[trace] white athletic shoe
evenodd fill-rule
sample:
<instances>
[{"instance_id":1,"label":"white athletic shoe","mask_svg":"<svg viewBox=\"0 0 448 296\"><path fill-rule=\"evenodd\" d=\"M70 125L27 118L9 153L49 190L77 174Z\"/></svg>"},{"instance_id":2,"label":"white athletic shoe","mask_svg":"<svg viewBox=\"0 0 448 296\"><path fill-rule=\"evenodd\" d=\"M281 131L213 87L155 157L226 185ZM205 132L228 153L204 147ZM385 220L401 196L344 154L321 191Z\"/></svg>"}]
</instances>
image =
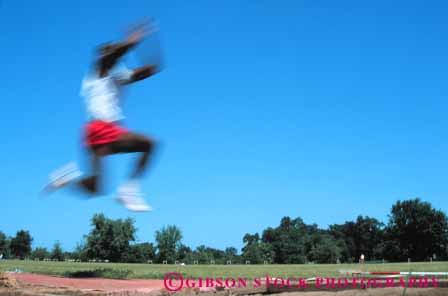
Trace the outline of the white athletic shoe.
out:
<instances>
[{"instance_id":1,"label":"white athletic shoe","mask_svg":"<svg viewBox=\"0 0 448 296\"><path fill-rule=\"evenodd\" d=\"M129 210L137 212L146 212L152 210L151 206L145 203L144 199L142 198L142 194L140 190L138 182L132 181L121 186L118 190L118 195L117 200L125 206Z\"/></svg>"},{"instance_id":2,"label":"white athletic shoe","mask_svg":"<svg viewBox=\"0 0 448 296\"><path fill-rule=\"evenodd\" d=\"M45 192L52 192L58 189L62 188L66 186L81 176L82 174L75 162L71 162L66 165L50 174L50 181L48 185L44 189Z\"/></svg>"}]
</instances>

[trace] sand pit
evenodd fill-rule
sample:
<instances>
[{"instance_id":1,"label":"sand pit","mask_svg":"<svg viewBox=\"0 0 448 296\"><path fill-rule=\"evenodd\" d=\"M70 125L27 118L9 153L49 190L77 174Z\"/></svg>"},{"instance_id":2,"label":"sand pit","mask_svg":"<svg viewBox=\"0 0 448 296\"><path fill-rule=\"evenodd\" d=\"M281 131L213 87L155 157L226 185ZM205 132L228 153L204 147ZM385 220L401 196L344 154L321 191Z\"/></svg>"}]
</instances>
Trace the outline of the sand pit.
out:
<instances>
[{"instance_id":1,"label":"sand pit","mask_svg":"<svg viewBox=\"0 0 448 296\"><path fill-rule=\"evenodd\" d=\"M0 273L0 288L18 288L19 286L16 279L13 277L8 276L6 273Z\"/></svg>"},{"instance_id":2,"label":"sand pit","mask_svg":"<svg viewBox=\"0 0 448 296\"><path fill-rule=\"evenodd\" d=\"M92 295L160 295L164 288L162 280L120 280L96 278L68 278L34 274L18 273L4 274L4 283L9 283L0 286L0 295Z\"/></svg>"}]
</instances>

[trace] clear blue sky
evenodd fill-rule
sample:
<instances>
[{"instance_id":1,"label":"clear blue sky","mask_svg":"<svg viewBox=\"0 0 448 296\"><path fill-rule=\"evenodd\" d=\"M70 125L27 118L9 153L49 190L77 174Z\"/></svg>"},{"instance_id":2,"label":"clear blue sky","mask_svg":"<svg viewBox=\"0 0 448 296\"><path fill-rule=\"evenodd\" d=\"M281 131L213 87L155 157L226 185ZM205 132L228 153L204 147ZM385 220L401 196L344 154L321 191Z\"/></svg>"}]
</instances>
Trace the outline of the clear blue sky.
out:
<instances>
[{"instance_id":1,"label":"clear blue sky","mask_svg":"<svg viewBox=\"0 0 448 296\"><path fill-rule=\"evenodd\" d=\"M322 227L356 218L359 213L386 221L391 206L396 200L420 197L446 212L448 192L448 131L446 70L448 66L447 1L301 1L236 0L216 1L23 1L2 0L0 4L0 30L2 42L0 49L2 114L1 118L2 142L0 153L2 188L0 230L12 236L19 229L28 229L34 237L33 246L51 247L57 239L65 249L72 249L90 229L90 219L94 213L103 212L110 218L135 217L139 241L154 241L154 231L169 223L181 226L185 243L193 247L203 244L214 247L242 246L242 235L277 225L283 216L302 217L306 223L316 223ZM79 144L82 125L85 119L83 100L79 96L80 82L91 61L93 48L99 43L120 38L125 26L144 16L154 16L160 23L166 68L160 75L131 87L126 97L125 111L129 128L152 135L163 141L163 148L143 186L154 212L147 214L131 214L113 200L113 195L86 201L71 192L61 191L47 199L41 199L38 193L52 170L72 160L86 165ZM133 157L121 155L107 159L108 187L111 192L124 180ZM127 65L136 67L138 59L131 55Z\"/></svg>"}]
</instances>

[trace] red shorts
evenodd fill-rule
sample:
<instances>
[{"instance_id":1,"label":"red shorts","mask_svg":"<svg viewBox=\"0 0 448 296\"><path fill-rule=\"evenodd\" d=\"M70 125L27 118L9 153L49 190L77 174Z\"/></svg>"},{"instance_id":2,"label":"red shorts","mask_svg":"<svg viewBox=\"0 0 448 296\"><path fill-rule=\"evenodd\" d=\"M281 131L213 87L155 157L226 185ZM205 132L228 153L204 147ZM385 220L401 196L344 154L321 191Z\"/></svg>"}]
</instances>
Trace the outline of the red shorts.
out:
<instances>
[{"instance_id":1,"label":"red shorts","mask_svg":"<svg viewBox=\"0 0 448 296\"><path fill-rule=\"evenodd\" d=\"M96 121L92 121L85 125L84 131L85 133L85 139L84 141L85 145L90 146L105 144L117 141L120 136L124 134L128 133L128 130L124 128L119 126L116 122L108 122L97 120Z\"/></svg>"}]
</instances>

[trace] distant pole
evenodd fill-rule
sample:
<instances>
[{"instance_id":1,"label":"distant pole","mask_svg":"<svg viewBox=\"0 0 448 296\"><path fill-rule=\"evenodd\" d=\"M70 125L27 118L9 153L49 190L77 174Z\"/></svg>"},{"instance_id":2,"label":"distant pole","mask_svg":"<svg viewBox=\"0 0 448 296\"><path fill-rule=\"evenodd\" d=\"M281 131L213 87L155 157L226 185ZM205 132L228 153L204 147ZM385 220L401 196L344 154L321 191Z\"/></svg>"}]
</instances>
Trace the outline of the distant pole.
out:
<instances>
[{"instance_id":1,"label":"distant pole","mask_svg":"<svg viewBox=\"0 0 448 296\"><path fill-rule=\"evenodd\" d=\"M361 254L359 262L361 271L364 271L365 258L364 254Z\"/></svg>"}]
</instances>

